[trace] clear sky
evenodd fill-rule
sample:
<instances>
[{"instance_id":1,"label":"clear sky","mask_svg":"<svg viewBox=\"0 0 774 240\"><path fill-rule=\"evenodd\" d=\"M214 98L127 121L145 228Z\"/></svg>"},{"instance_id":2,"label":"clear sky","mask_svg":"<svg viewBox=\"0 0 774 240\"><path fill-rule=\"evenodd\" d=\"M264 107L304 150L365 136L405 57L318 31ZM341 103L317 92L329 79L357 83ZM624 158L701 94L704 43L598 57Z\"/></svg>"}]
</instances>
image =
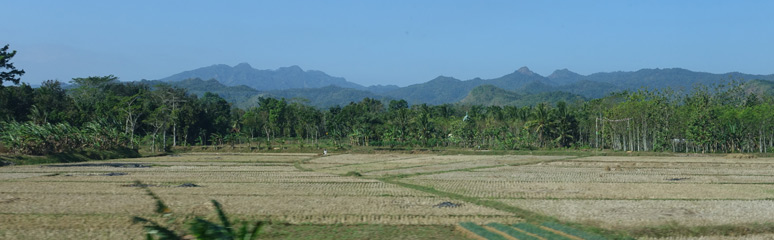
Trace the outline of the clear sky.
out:
<instances>
[{"instance_id":1,"label":"clear sky","mask_svg":"<svg viewBox=\"0 0 774 240\"><path fill-rule=\"evenodd\" d=\"M634 71L644 68L666 68L675 67L714 73L737 71L754 74L774 74L774 0L719 1L705 0L628 1L624 0L602 1L422 1L418 0L330 1L176 1L172 0L94 1L65 1L0 1L3 20L0 29L0 44L8 44L19 53L13 60L16 66L27 71L21 80L35 84L51 78L66 82L72 78L114 74L124 81L161 78L183 71L218 64L235 65L244 61L261 70L297 65L306 70L320 70L362 85L391 84L402 86L428 81L440 75L462 79L500 77L524 66L545 77L557 69L567 68L581 74L615 71Z\"/></svg>"}]
</instances>

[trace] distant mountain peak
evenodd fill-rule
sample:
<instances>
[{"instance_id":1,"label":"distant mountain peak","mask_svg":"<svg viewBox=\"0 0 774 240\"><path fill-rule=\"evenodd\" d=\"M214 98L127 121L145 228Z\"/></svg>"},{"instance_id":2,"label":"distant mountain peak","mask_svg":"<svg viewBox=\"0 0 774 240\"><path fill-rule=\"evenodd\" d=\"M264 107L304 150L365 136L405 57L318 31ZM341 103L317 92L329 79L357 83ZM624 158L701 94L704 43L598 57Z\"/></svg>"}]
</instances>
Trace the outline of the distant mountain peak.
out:
<instances>
[{"instance_id":1,"label":"distant mountain peak","mask_svg":"<svg viewBox=\"0 0 774 240\"><path fill-rule=\"evenodd\" d=\"M241 63L240 63L234 66L233 68L237 68L252 69L252 66L249 64L245 62Z\"/></svg>"},{"instance_id":2,"label":"distant mountain peak","mask_svg":"<svg viewBox=\"0 0 774 240\"><path fill-rule=\"evenodd\" d=\"M431 80L430 82L446 81L450 81L459 82L460 80L453 77L450 77L441 75Z\"/></svg>"},{"instance_id":3,"label":"distant mountain peak","mask_svg":"<svg viewBox=\"0 0 774 240\"><path fill-rule=\"evenodd\" d=\"M257 90L273 90L299 88L317 88L331 85L335 85L341 87L365 90L366 88L358 84L346 81L344 78L331 76L319 71L305 71L300 67L296 65L285 67L281 67L276 70L263 70L255 69L247 63L239 63L233 67L223 64L218 64L187 71L176 74L159 80L168 82L173 81L178 81L191 78L210 79L215 79L226 86L236 86L243 85L248 86Z\"/></svg>"},{"instance_id":4,"label":"distant mountain peak","mask_svg":"<svg viewBox=\"0 0 774 240\"><path fill-rule=\"evenodd\" d=\"M522 74L529 75L529 76L536 75L535 73L531 71L528 67L525 66L520 68L515 72L518 72Z\"/></svg>"},{"instance_id":5,"label":"distant mountain peak","mask_svg":"<svg viewBox=\"0 0 774 240\"><path fill-rule=\"evenodd\" d=\"M304 70L300 67L297 65L291 65L293 66L285 67L281 67L277 70L280 71L299 72L304 72Z\"/></svg>"},{"instance_id":6,"label":"distant mountain peak","mask_svg":"<svg viewBox=\"0 0 774 240\"><path fill-rule=\"evenodd\" d=\"M581 76L583 76L579 74L571 71L566 68L563 69L555 70L552 74L547 77L553 79L558 78L579 77Z\"/></svg>"}]
</instances>

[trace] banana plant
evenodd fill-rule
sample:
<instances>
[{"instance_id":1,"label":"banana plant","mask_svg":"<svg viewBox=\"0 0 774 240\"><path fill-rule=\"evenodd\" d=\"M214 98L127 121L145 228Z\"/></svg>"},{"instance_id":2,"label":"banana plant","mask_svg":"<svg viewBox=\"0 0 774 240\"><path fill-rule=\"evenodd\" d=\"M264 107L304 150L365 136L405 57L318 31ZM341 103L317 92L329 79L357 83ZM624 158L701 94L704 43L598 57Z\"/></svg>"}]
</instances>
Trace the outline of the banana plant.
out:
<instances>
[{"instance_id":1,"label":"banana plant","mask_svg":"<svg viewBox=\"0 0 774 240\"><path fill-rule=\"evenodd\" d=\"M195 239L212 240L250 240L257 239L261 230L265 223L262 221L257 221L251 224L244 221L238 229L234 229L230 221L225 213L221 204L215 200L211 200L215 208L216 213L221 223L215 223L200 217L197 217L192 221L188 223L190 235L184 233L180 234L170 227L174 221L171 209L163 202L161 198L150 190L148 185L136 180L134 185L144 189L149 196L155 200L155 213L160 214L167 219L167 226L146 218L136 216L132 218L133 223L142 223L146 233L146 239L151 240L156 236L160 240L169 240L190 239L191 234Z\"/></svg>"},{"instance_id":2,"label":"banana plant","mask_svg":"<svg viewBox=\"0 0 774 240\"><path fill-rule=\"evenodd\" d=\"M257 239L261 229L264 225L264 222L258 221L252 224L248 224L247 222L243 222L240 228L236 232L222 208L221 204L215 200L211 200L216 212L221 223L220 225L199 217L196 218L189 224L191 233L198 239L238 240L248 240Z\"/></svg>"}]
</instances>

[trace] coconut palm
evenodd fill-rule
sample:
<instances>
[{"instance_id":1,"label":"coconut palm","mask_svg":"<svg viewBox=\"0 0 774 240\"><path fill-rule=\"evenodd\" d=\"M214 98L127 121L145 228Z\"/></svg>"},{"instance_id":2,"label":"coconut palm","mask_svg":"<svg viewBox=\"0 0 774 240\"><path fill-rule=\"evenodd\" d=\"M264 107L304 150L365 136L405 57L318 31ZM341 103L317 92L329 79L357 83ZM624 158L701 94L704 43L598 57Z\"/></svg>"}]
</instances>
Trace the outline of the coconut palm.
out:
<instances>
[{"instance_id":1,"label":"coconut palm","mask_svg":"<svg viewBox=\"0 0 774 240\"><path fill-rule=\"evenodd\" d=\"M550 127L552 119L551 118L549 106L545 103L541 103L536 106L532 112L531 120L527 121L525 125L525 129L530 129L537 137L540 147L545 147L545 140L551 133L551 129Z\"/></svg>"}]
</instances>

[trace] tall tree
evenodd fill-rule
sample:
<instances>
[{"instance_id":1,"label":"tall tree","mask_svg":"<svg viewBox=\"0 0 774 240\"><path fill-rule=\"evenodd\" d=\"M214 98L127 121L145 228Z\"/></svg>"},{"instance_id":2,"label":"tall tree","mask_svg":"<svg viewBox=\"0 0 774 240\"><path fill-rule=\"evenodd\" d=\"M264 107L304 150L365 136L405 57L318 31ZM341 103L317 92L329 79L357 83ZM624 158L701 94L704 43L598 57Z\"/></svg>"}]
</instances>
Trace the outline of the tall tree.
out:
<instances>
[{"instance_id":1,"label":"tall tree","mask_svg":"<svg viewBox=\"0 0 774 240\"><path fill-rule=\"evenodd\" d=\"M203 130L201 137L204 139L209 139L212 137L218 138L218 136L223 136L227 134L231 128L230 112L230 104L224 99L215 93L206 92L199 100L199 106L202 110L199 117L200 129Z\"/></svg>"},{"instance_id":2,"label":"tall tree","mask_svg":"<svg viewBox=\"0 0 774 240\"><path fill-rule=\"evenodd\" d=\"M569 146L572 141L576 138L576 134L578 127L578 122L574 114L564 101L557 102L557 106L554 110L555 126L554 126L556 135L555 142L561 147L565 147Z\"/></svg>"},{"instance_id":3,"label":"tall tree","mask_svg":"<svg viewBox=\"0 0 774 240\"><path fill-rule=\"evenodd\" d=\"M263 129L266 135L268 141L277 134L283 134L282 129L283 130L286 123L287 111L287 102L283 99L265 98L261 97L258 99L259 105L258 110L260 114L264 119Z\"/></svg>"},{"instance_id":4,"label":"tall tree","mask_svg":"<svg viewBox=\"0 0 774 240\"><path fill-rule=\"evenodd\" d=\"M551 126L553 120L550 114L551 110L549 105L545 103L539 103L536 107L532 114L531 120L530 120L525 124L525 128L531 129L537 137L540 145L543 147L547 144L545 140L550 138L550 135L553 129L549 127Z\"/></svg>"},{"instance_id":5,"label":"tall tree","mask_svg":"<svg viewBox=\"0 0 774 240\"><path fill-rule=\"evenodd\" d=\"M35 89L34 100L34 106L39 117L43 117L43 119L38 119L37 123L50 123L54 124L68 121L73 115L77 114L73 106L73 101L71 97L67 95L65 90L61 87L61 82L53 80L46 80L40 88Z\"/></svg>"},{"instance_id":6,"label":"tall tree","mask_svg":"<svg viewBox=\"0 0 774 240\"><path fill-rule=\"evenodd\" d=\"M14 84L19 84L20 80L20 76L26 73L24 70L20 70L15 67L11 61L11 59L16 55L17 51L15 50L8 52L9 46L7 43L4 47L0 48L0 90L3 86L3 82L10 82Z\"/></svg>"},{"instance_id":7,"label":"tall tree","mask_svg":"<svg viewBox=\"0 0 774 240\"><path fill-rule=\"evenodd\" d=\"M33 104L34 90L28 84L24 83L19 86L11 86L0 89L0 121L9 121L13 120L18 121L27 121L30 114L30 111Z\"/></svg>"},{"instance_id":8,"label":"tall tree","mask_svg":"<svg viewBox=\"0 0 774 240\"><path fill-rule=\"evenodd\" d=\"M390 100L389 105L390 125L394 127L393 137L396 137L399 142L405 141L405 135L408 131L409 119L410 115L408 107L408 103L404 100Z\"/></svg>"},{"instance_id":9,"label":"tall tree","mask_svg":"<svg viewBox=\"0 0 774 240\"><path fill-rule=\"evenodd\" d=\"M104 117L111 118L119 115L114 112L114 106L120 102L113 91L108 91L109 85L118 83L118 77L111 75L106 76L94 76L83 78L73 78L71 83L78 85L75 89L71 90L71 95L74 99L75 105L81 114L76 117L79 119L73 119L74 125L80 125L87 122L95 120L100 117Z\"/></svg>"}]
</instances>

